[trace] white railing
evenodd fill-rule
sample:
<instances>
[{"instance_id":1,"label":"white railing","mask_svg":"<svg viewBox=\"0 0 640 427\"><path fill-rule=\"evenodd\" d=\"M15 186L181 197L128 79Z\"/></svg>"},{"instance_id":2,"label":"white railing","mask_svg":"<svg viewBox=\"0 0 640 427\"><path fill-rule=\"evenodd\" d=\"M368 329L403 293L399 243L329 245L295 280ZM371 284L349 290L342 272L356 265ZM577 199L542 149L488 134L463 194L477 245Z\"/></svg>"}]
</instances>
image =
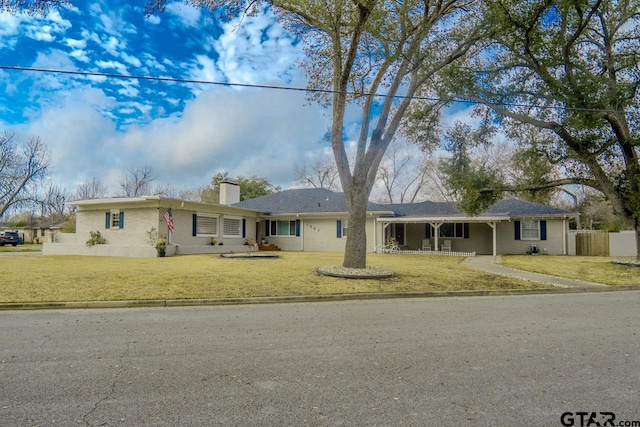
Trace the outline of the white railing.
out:
<instances>
[{"instance_id":1,"label":"white railing","mask_svg":"<svg viewBox=\"0 0 640 427\"><path fill-rule=\"evenodd\" d=\"M450 256L469 257L476 256L476 251L471 252L451 251L438 251L416 250L402 250L402 249L397 252L391 252L398 254L416 255L433 256Z\"/></svg>"}]
</instances>

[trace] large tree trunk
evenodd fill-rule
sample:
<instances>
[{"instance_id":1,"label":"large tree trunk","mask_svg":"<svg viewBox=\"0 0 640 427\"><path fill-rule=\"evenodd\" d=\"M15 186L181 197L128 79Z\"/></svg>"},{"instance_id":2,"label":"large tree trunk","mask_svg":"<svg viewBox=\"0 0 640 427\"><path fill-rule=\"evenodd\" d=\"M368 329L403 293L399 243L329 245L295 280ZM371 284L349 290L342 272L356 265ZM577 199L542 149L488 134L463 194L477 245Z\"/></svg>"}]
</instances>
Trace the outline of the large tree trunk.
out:
<instances>
[{"instance_id":1,"label":"large tree trunk","mask_svg":"<svg viewBox=\"0 0 640 427\"><path fill-rule=\"evenodd\" d=\"M367 207L369 192L364 183L360 185L355 184L350 186L348 190L344 192L349 213L348 218L348 233L345 251L343 266L349 268L366 268L366 221Z\"/></svg>"}]
</instances>

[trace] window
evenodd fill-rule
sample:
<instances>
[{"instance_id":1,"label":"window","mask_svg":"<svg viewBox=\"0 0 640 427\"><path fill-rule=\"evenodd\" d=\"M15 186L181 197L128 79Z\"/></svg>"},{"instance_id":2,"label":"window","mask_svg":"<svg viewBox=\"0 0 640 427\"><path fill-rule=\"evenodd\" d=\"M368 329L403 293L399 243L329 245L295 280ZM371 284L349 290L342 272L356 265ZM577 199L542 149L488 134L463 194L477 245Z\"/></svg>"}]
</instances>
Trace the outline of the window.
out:
<instances>
[{"instance_id":1,"label":"window","mask_svg":"<svg viewBox=\"0 0 640 427\"><path fill-rule=\"evenodd\" d=\"M218 216L213 215L199 214L195 215L195 236L218 236Z\"/></svg>"},{"instance_id":2,"label":"window","mask_svg":"<svg viewBox=\"0 0 640 427\"><path fill-rule=\"evenodd\" d=\"M270 236L296 236L296 221L284 221L278 220L280 221L270 221Z\"/></svg>"},{"instance_id":3,"label":"window","mask_svg":"<svg viewBox=\"0 0 640 427\"><path fill-rule=\"evenodd\" d=\"M105 229L116 229L120 228L120 229L124 228L124 211L107 211L105 217Z\"/></svg>"},{"instance_id":4,"label":"window","mask_svg":"<svg viewBox=\"0 0 640 427\"><path fill-rule=\"evenodd\" d=\"M119 212L115 213L112 212L111 215L111 228L120 228L120 216Z\"/></svg>"},{"instance_id":5,"label":"window","mask_svg":"<svg viewBox=\"0 0 640 427\"><path fill-rule=\"evenodd\" d=\"M348 220L343 220L342 223L342 237L347 237L348 227Z\"/></svg>"},{"instance_id":6,"label":"window","mask_svg":"<svg viewBox=\"0 0 640 427\"><path fill-rule=\"evenodd\" d=\"M529 220L523 219L521 222L521 240L540 240L540 221L536 220Z\"/></svg>"},{"instance_id":7,"label":"window","mask_svg":"<svg viewBox=\"0 0 640 427\"><path fill-rule=\"evenodd\" d=\"M443 223L439 228L439 238L469 238L469 223Z\"/></svg>"},{"instance_id":8,"label":"window","mask_svg":"<svg viewBox=\"0 0 640 427\"><path fill-rule=\"evenodd\" d=\"M242 220L237 218L223 218L223 235L226 237L242 237Z\"/></svg>"}]
</instances>

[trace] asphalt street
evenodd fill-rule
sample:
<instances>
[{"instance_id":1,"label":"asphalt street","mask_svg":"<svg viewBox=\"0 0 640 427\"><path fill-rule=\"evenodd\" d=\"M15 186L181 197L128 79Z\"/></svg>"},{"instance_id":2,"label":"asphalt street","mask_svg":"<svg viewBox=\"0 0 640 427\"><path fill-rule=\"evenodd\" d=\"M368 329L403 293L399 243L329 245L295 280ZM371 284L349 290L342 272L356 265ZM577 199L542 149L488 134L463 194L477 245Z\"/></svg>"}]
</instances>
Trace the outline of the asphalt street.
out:
<instances>
[{"instance_id":1,"label":"asphalt street","mask_svg":"<svg viewBox=\"0 0 640 427\"><path fill-rule=\"evenodd\" d=\"M31 311L0 311L0 426L306 426L562 426L561 417L564 412L613 412L617 421L640 421L640 291L524 296L381 300L202 307Z\"/></svg>"}]
</instances>

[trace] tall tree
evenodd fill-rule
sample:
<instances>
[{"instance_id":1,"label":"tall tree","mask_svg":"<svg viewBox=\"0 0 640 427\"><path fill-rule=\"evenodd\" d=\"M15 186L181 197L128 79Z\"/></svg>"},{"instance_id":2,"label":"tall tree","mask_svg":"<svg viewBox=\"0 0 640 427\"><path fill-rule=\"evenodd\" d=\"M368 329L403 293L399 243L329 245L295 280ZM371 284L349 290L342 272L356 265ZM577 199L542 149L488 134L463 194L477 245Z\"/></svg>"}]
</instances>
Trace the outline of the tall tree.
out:
<instances>
[{"instance_id":1,"label":"tall tree","mask_svg":"<svg viewBox=\"0 0 640 427\"><path fill-rule=\"evenodd\" d=\"M95 177L84 181L77 186L76 191L74 197L79 200L86 199L93 199L105 197L107 194L107 188L99 178Z\"/></svg>"},{"instance_id":2,"label":"tall tree","mask_svg":"<svg viewBox=\"0 0 640 427\"><path fill-rule=\"evenodd\" d=\"M567 184L583 184L599 190L611 203L616 213L632 222L636 233L637 254L640 259L640 110L638 54L640 50L640 7L637 0L555 0L496 0L489 2L486 16L493 30L489 52L469 68L470 73L456 75L457 94L491 107L513 139L526 127L536 127L545 137L535 148L539 153L544 152L548 161L559 166L566 176L529 186L532 190ZM498 197L494 187L484 193Z\"/></svg>"},{"instance_id":3,"label":"tall tree","mask_svg":"<svg viewBox=\"0 0 640 427\"><path fill-rule=\"evenodd\" d=\"M141 167L132 167L128 168L125 174L120 177L118 182L119 190L119 195L127 197L132 197L152 194L151 193L152 190L151 185L154 180L153 169L150 165L146 164Z\"/></svg>"},{"instance_id":4,"label":"tall tree","mask_svg":"<svg viewBox=\"0 0 640 427\"><path fill-rule=\"evenodd\" d=\"M41 213L42 217L47 217L53 220L61 220L66 218L67 214L67 203L71 198L71 193L67 190L54 183L50 183L40 192L42 193L39 197L41 200Z\"/></svg>"},{"instance_id":5,"label":"tall tree","mask_svg":"<svg viewBox=\"0 0 640 427\"><path fill-rule=\"evenodd\" d=\"M272 6L281 20L302 42L306 55L303 65L308 73L309 88L318 90L311 97L332 109L331 143L348 209L349 233L347 239L343 266L350 268L366 268L366 212L368 199L376 179L378 167L387 148L400 126L414 94L427 95L437 73L467 53L481 35L476 26L480 16L477 9L485 3L477 0L363 0L345 1L337 0L184 0L187 3L234 15L254 11L265 5ZM348 105L360 106L359 129L354 163L350 165L345 146L346 111ZM150 0L149 10L161 9L169 0Z\"/></svg>"},{"instance_id":6,"label":"tall tree","mask_svg":"<svg viewBox=\"0 0 640 427\"><path fill-rule=\"evenodd\" d=\"M38 203L35 184L45 177L48 171L50 159L46 145L37 137L33 137L24 142L18 142L14 140L14 135L9 133L0 134L0 218L11 208L17 208L32 203Z\"/></svg>"},{"instance_id":7,"label":"tall tree","mask_svg":"<svg viewBox=\"0 0 640 427\"><path fill-rule=\"evenodd\" d=\"M341 190L339 179L339 174L333 156L329 154L325 154L316 158L309 164L305 162L294 164L294 178L304 186L309 186L315 188L325 188L334 191L340 192Z\"/></svg>"},{"instance_id":8,"label":"tall tree","mask_svg":"<svg viewBox=\"0 0 640 427\"><path fill-rule=\"evenodd\" d=\"M211 203L219 203L220 195L220 185L224 180L229 180L239 185L240 193L240 201L256 198L277 192L282 190L279 186L274 186L265 178L254 175L249 177L239 176L230 180L228 172L220 172L213 176L209 187L202 189L200 194L202 202Z\"/></svg>"},{"instance_id":9,"label":"tall tree","mask_svg":"<svg viewBox=\"0 0 640 427\"><path fill-rule=\"evenodd\" d=\"M378 170L378 179L383 185L385 194L384 201L390 203L413 203L422 195L424 195L431 182L432 175L429 170L429 154L412 145L406 141L394 140L385 154Z\"/></svg>"}]
</instances>

